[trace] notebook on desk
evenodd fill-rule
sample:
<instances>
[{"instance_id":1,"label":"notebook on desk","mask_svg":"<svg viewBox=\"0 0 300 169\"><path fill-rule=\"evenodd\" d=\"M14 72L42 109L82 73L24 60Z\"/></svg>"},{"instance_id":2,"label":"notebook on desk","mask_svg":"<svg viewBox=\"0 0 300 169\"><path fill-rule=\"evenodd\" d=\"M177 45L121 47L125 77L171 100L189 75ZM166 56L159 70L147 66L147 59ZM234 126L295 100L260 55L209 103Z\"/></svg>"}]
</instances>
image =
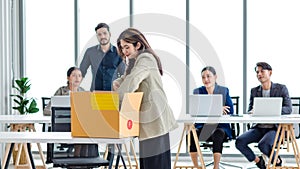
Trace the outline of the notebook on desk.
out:
<instances>
[{"instance_id":1,"label":"notebook on desk","mask_svg":"<svg viewBox=\"0 0 300 169\"><path fill-rule=\"evenodd\" d=\"M223 104L222 103L222 95L218 94L206 95L208 94L198 94L194 95L190 95L189 98L189 112L191 116L196 117L217 117L222 115Z\"/></svg>"},{"instance_id":2,"label":"notebook on desk","mask_svg":"<svg viewBox=\"0 0 300 169\"><path fill-rule=\"evenodd\" d=\"M253 107L253 112L252 116L271 116L269 117L279 116L281 115L282 107L282 97L256 97L254 98Z\"/></svg>"}]
</instances>

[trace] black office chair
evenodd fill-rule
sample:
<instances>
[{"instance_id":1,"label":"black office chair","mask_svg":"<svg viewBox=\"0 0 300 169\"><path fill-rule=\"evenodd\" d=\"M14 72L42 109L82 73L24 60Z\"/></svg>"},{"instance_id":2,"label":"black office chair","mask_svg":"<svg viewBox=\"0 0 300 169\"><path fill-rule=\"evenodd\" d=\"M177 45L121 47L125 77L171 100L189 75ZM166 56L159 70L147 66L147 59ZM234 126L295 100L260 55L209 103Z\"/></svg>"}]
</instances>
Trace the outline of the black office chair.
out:
<instances>
[{"instance_id":1,"label":"black office chair","mask_svg":"<svg viewBox=\"0 0 300 169\"><path fill-rule=\"evenodd\" d=\"M300 97L291 97L292 106L293 108L293 112L291 113L296 114L300 114ZM296 124L293 126L296 127L296 125L298 125L298 129L295 130L298 130L298 136L296 136L297 139L300 138L300 124Z\"/></svg>"},{"instance_id":2,"label":"black office chair","mask_svg":"<svg viewBox=\"0 0 300 169\"><path fill-rule=\"evenodd\" d=\"M47 154L50 153L53 148L53 144L49 143L47 143L47 153L46 164L52 163L52 159L50 158L51 154ZM52 99L49 97L41 97L42 101L42 110L44 110L50 101ZM51 131L51 124L47 124L47 126L44 122L42 129L42 130L44 133L47 129L47 131Z\"/></svg>"},{"instance_id":3,"label":"black office chair","mask_svg":"<svg viewBox=\"0 0 300 169\"><path fill-rule=\"evenodd\" d=\"M231 123L232 136L234 140L239 136L240 132L240 124L238 123ZM233 103L234 109L234 113L235 115L239 115L239 98L241 97L237 96L232 96L231 98Z\"/></svg>"},{"instance_id":4,"label":"black office chair","mask_svg":"<svg viewBox=\"0 0 300 169\"><path fill-rule=\"evenodd\" d=\"M51 99L50 97L42 97L42 105L43 111L46 106L47 106Z\"/></svg>"},{"instance_id":5,"label":"black office chair","mask_svg":"<svg viewBox=\"0 0 300 169\"><path fill-rule=\"evenodd\" d=\"M44 110L46 106L47 106L51 99L50 97L41 97L42 101L42 110ZM43 124L43 132L47 131L46 130L46 126L47 125ZM49 130L51 128L48 128L48 132Z\"/></svg>"},{"instance_id":6,"label":"black office chair","mask_svg":"<svg viewBox=\"0 0 300 169\"><path fill-rule=\"evenodd\" d=\"M50 97L42 97L42 110L44 110L46 106L47 106L51 99ZM44 123L42 129L43 132L45 132L47 127L48 127L48 131L50 131L50 126L47 126L49 125Z\"/></svg>"},{"instance_id":7,"label":"black office chair","mask_svg":"<svg viewBox=\"0 0 300 169\"><path fill-rule=\"evenodd\" d=\"M85 144L87 146L88 152L87 158L84 154L84 156L75 157L74 154L74 144L59 144L64 148L62 149L54 149L55 146L52 146L52 149L50 153L46 153L50 155L49 160L53 161L53 167L74 168L93 168L103 166L107 166L109 165L109 161L100 158L98 150L98 145L96 144ZM53 132L70 132L71 130L71 118L70 107L53 107L51 108L52 112L51 119L52 119L51 130Z\"/></svg>"},{"instance_id":8,"label":"black office chair","mask_svg":"<svg viewBox=\"0 0 300 169\"><path fill-rule=\"evenodd\" d=\"M231 128L232 136L232 140L234 140L239 136L240 132L240 124L238 123L232 123L230 124ZM239 115L239 96L235 96L231 97L233 103L234 109L234 113L235 115ZM242 167L228 163L220 161L219 165L221 166L219 167L225 169L226 167L224 166L239 168L243 169L242 168ZM209 142L205 142L200 144L200 147L208 148L212 149L213 144ZM214 161L213 161L206 164L206 167L214 164ZM229 148L229 146L224 145L223 147L225 148ZM230 140L228 137L226 142L229 142Z\"/></svg>"}]
</instances>

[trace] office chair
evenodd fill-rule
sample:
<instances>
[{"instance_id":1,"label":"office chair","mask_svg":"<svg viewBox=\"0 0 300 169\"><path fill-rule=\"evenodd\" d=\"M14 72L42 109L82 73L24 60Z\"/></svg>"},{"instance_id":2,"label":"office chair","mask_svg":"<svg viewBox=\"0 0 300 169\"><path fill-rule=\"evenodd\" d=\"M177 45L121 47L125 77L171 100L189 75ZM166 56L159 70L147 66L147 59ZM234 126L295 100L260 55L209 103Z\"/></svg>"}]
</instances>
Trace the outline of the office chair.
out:
<instances>
[{"instance_id":1,"label":"office chair","mask_svg":"<svg viewBox=\"0 0 300 169\"><path fill-rule=\"evenodd\" d=\"M93 168L103 166L107 166L109 165L109 161L100 158L98 150L98 145L96 144L86 144L87 146L88 152L87 157L83 156L77 157L74 156L74 144L61 144L63 148L62 151L57 149L55 153L53 146L52 151L49 153L50 157L49 156L50 159L53 163L53 167L74 168ZM71 130L71 116L70 107L52 107L51 110L52 110L51 121L51 131L54 132L70 132Z\"/></svg>"},{"instance_id":2,"label":"office chair","mask_svg":"<svg viewBox=\"0 0 300 169\"><path fill-rule=\"evenodd\" d=\"M291 100L293 109L292 114L300 114L300 97L291 97ZM295 131L298 131L298 136L297 134L296 139L300 138L300 124L294 124Z\"/></svg>"},{"instance_id":3,"label":"office chair","mask_svg":"<svg viewBox=\"0 0 300 169\"><path fill-rule=\"evenodd\" d=\"M47 143L47 152L46 160L46 164L52 163L52 161L49 157L52 155L47 153L49 153L50 153L53 148L53 144L49 143ZM41 97L42 101L42 110L44 110L50 101L52 99L49 97ZM51 124L47 124L43 123L42 130L42 132L46 132L46 130L47 128L47 131L51 131Z\"/></svg>"},{"instance_id":4,"label":"office chair","mask_svg":"<svg viewBox=\"0 0 300 169\"><path fill-rule=\"evenodd\" d=\"M49 143L47 143L47 153L46 160L46 164L52 163L51 157L50 159L51 154L47 154L50 153L53 148L53 144ZM44 110L50 101L52 99L49 97L41 97L42 101L42 110ZM44 123L42 128L42 132L45 132L46 130L47 127L47 131L51 131L51 124L49 125L50 124L46 124Z\"/></svg>"},{"instance_id":5,"label":"office chair","mask_svg":"<svg viewBox=\"0 0 300 169\"><path fill-rule=\"evenodd\" d=\"M240 132L240 124L238 123L231 123L231 125L230 123L231 127L233 139L235 139L239 136ZM241 97L237 96L232 96L231 98L233 103L235 115L239 115L239 98Z\"/></svg>"},{"instance_id":6,"label":"office chair","mask_svg":"<svg viewBox=\"0 0 300 169\"><path fill-rule=\"evenodd\" d=\"M230 124L231 128L232 136L232 140L234 140L239 136L240 132L240 127L239 123L232 123ZM233 102L234 110L235 115L239 115L239 96L235 96L231 98ZM227 168L224 166L239 168L243 169L242 168L242 167L228 163L220 161L219 165L221 166L219 167L223 169ZM208 148L212 149L212 143L206 143L208 142L201 144L200 147L203 146L205 147L203 148ZM214 164L214 161L212 161L208 163L207 162L206 167ZM227 142L229 142L230 141L229 137L226 141ZM229 148L229 146L223 146L225 149L225 147Z\"/></svg>"},{"instance_id":7,"label":"office chair","mask_svg":"<svg viewBox=\"0 0 300 169\"><path fill-rule=\"evenodd\" d=\"M50 97L42 97L42 110L44 110L46 106L47 106L51 99ZM46 130L47 125L44 123L43 126L42 131L45 132ZM48 131L50 131L50 126L48 126Z\"/></svg>"},{"instance_id":8,"label":"office chair","mask_svg":"<svg viewBox=\"0 0 300 169\"><path fill-rule=\"evenodd\" d=\"M43 109L47 106L51 99L50 97L42 97L42 107Z\"/></svg>"}]
</instances>

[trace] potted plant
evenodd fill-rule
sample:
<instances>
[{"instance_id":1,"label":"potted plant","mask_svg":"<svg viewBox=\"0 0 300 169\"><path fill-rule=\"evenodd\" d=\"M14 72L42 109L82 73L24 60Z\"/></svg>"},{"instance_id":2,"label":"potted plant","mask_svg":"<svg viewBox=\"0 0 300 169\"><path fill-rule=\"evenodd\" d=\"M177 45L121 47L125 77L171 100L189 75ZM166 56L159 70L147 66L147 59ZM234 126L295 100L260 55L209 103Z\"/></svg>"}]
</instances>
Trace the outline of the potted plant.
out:
<instances>
[{"instance_id":1,"label":"potted plant","mask_svg":"<svg viewBox=\"0 0 300 169\"><path fill-rule=\"evenodd\" d=\"M21 115L31 113L35 113L39 111L38 107L37 109L37 104L35 99L33 98L28 98L26 95L26 94L30 89L31 83L30 85L29 80L27 77L23 77L23 78L15 80L16 85L13 85L13 88L17 90L20 93L18 94L13 94L10 96L14 97L14 102L18 105L11 108L18 111Z\"/></svg>"},{"instance_id":2,"label":"potted plant","mask_svg":"<svg viewBox=\"0 0 300 169\"><path fill-rule=\"evenodd\" d=\"M13 109L18 111L20 113L19 114L23 115L31 113L35 113L39 111L39 108L37 108L37 103L35 99L33 98L27 97L27 93L30 89L31 85L28 78L24 77L19 79L15 80L15 85L14 83L12 87L18 91L18 93L16 94L12 94L10 95L15 103L16 106L11 107L13 108ZM31 127L31 124L10 124L11 130L12 131L24 131L29 128L30 125ZM24 150L25 149L22 149L21 156L19 163L20 164L27 164L26 156ZM13 151L13 157L14 165L16 161L17 151Z\"/></svg>"}]
</instances>

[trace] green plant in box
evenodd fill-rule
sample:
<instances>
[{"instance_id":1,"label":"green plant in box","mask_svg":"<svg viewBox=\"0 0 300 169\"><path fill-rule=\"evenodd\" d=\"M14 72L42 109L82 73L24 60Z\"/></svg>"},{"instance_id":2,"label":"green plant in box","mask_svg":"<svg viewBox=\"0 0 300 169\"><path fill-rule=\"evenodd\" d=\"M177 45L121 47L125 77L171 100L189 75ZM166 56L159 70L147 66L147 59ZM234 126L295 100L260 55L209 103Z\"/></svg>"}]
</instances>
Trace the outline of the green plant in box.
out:
<instances>
[{"instance_id":1,"label":"green plant in box","mask_svg":"<svg viewBox=\"0 0 300 169\"><path fill-rule=\"evenodd\" d=\"M13 109L17 110L20 114L35 113L39 111L39 108L37 108L37 104L35 99L26 97L26 93L30 90L31 83L30 85L29 80L27 77L23 77L23 78L15 80L15 85L14 83L13 88L17 90L20 93L18 94L13 94L10 96L14 98L13 100L17 105L18 106L14 106Z\"/></svg>"}]
</instances>

